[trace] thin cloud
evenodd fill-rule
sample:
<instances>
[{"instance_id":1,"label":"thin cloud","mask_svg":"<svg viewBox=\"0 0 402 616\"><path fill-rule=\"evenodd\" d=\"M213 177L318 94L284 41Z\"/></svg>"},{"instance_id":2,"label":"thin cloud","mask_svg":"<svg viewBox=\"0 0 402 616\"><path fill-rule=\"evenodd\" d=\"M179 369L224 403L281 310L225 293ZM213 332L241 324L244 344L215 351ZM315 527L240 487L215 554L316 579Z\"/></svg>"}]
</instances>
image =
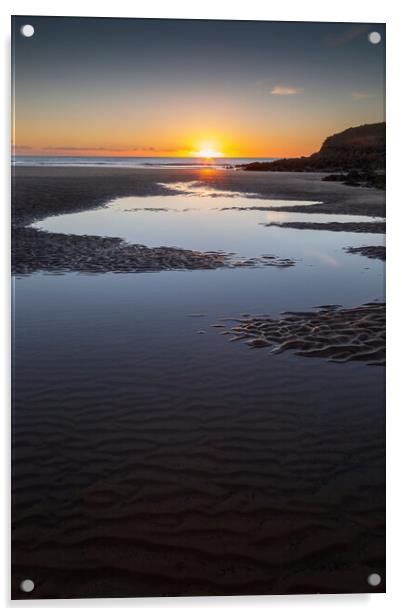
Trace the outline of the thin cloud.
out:
<instances>
[{"instance_id":1,"label":"thin cloud","mask_svg":"<svg viewBox=\"0 0 402 616\"><path fill-rule=\"evenodd\" d=\"M21 145L11 144L12 149L27 150L31 150L32 148L31 146L27 145Z\"/></svg>"},{"instance_id":2,"label":"thin cloud","mask_svg":"<svg viewBox=\"0 0 402 616\"><path fill-rule=\"evenodd\" d=\"M372 98L373 95L371 93L362 91L354 91L351 93L351 97L355 100L361 100L365 99Z\"/></svg>"},{"instance_id":3,"label":"thin cloud","mask_svg":"<svg viewBox=\"0 0 402 616\"><path fill-rule=\"evenodd\" d=\"M291 87L288 86L279 85L272 87L271 94L276 95L284 96L291 95L295 95L300 93L303 91L299 88Z\"/></svg>"},{"instance_id":4,"label":"thin cloud","mask_svg":"<svg viewBox=\"0 0 402 616\"><path fill-rule=\"evenodd\" d=\"M326 43L328 47L336 47L344 45L357 38L361 35L369 30L371 26L363 24L358 24L344 30L338 34L334 36L330 36L326 39Z\"/></svg>"},{"instance_id":5,"label":"thin cloud","mask_svg":"<svg viewBox=\"0 0 402 616\"><path fill-rule=\"evenodd\" d=\"M45 149L53 151L57 150L68 151L107 151L120 152L143 151L155 151L157 148L146 146L136 146L125 148L103 147L97 147L75 146L49 146Z\"/></svg>"}]
</instances>

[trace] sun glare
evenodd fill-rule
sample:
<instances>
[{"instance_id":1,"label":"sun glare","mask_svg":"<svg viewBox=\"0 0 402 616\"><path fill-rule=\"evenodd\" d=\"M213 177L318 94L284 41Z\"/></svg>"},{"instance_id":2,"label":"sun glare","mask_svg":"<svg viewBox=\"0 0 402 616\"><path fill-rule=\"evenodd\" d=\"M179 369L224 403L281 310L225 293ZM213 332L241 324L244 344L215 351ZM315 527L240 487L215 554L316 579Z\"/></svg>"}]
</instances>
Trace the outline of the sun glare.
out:
<instances>
[{"instance_id":1,"label":"sun glare","mask_svg":"<svg viewBox=\"0 0 402 616\"><path fill-rule=\"evenodd\" d=\"M201 149L195 153L195 156L200 158L211 159L221 157L224 155L222 153L214 150L215 149L209 148L204 148L202 149Z\"/></svg>"}]
</instances>

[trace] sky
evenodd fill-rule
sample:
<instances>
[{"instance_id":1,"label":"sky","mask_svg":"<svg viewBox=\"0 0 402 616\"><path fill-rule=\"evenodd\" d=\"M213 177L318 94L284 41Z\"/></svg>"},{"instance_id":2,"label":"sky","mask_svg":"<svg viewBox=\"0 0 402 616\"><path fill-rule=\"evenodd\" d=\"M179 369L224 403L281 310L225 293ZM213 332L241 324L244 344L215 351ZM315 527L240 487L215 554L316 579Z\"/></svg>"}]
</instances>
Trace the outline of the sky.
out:
<instances>
[{"instance_id":1,"label":"sky","mask_svg":"<svg viewBox=\"0 0 402 616\"><path fill-rule=\"evenodd\" d=\"M16 155L75 156L180 156L219 155L241 157L275 157L308 155L318 150L326 136L356 125L384 121L385 59L385 26L381 24L130 19L42 17L17 16L13 18L12 58L13 62L13 147ZM22 37L20 29L23 24L32 24L36 31L31 38ZM382 34L382 41L376 45L369 43L368 36L373 30Z\"/></svg>"}]
</instances>

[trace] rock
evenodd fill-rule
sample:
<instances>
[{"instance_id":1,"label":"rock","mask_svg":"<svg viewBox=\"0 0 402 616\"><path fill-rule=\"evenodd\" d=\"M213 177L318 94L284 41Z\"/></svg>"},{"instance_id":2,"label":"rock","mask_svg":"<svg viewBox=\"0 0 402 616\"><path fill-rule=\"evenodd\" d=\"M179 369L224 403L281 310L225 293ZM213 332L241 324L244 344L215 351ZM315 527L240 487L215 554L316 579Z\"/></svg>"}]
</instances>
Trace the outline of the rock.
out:
<instances>
[{"instance_id":1,"label":"rock","mask_svg":"<svg viewBox=\"0 0 402 616\"><path fill-rule=\"evenodd\" d=\"M385 122L373 124L368 124L350 128L326 138L319 151L307 157L281 159L268 163L255 162L239 166L245 170L260 171L347 171L356 170L374 173L378 173L379 178L372 177L371 181L383 184L385 165ZM332 176L328 181L340 181ZM357 181L350 177L349 182ZM346 178L342 177L342 181Z\"/></svg>"}]
</instances>

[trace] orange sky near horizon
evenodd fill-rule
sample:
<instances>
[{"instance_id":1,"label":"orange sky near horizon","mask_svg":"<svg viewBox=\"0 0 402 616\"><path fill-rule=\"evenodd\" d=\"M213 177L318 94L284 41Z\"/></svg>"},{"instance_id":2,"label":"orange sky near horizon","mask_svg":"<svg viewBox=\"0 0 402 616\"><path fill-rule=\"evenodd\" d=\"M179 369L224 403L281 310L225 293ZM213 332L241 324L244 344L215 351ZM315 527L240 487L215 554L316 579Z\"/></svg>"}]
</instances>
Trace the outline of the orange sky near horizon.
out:
<instances>
[{"instance_id":1,"label":"orange sky near horizon","mask_svg":"<svg viewBox=\"0 0 402 616\"><path fill-rule=\"evenodd\" d=\"M135 144L135 130L130 140L128 135L121 137L115 134L112 141L110 134L103 134L100 130L90 134L87 129L81 131L79 126L66 128L61 132L48 126L46 130L41 130L42 124L36 124L36 130L31 126L24 130L24 123L19 120L18 129L14 134L16 140L12 146L13 154L21 156L106 156L129 157L135 156L148 157L203 157L207 151L218 156L229 157L253 157L257 158L274 157L294 157L308 155L318 150L325 137L349 127L340 121L338 126L323 127L304 126L304 130L295 130L295 126L287 127L267 128L258 135L249 130L249 134L245 135L242 131L234 129L232 133L217 130L213 132L201 128L197 131L183 128L182 133L188 132L188 137L172 139L167 136L166 145L162 144L160 135L152 135L148 130L147 139L152 145L144 147ZM56 133L60 133L60 138L55 138Z\"/></svg>"},{"instance_id":2,"label":"orange sky near horizon","mask_svg":"<svg viewBox=\"0 0 402 616\"><path fill-rule=\"evenodd\" d=\"M145 149L124 147L120 144L113 146L105 145L83 146L79 145L59 147L42 145L20 146L12 144L12 153L17 156L61 156L116 157L197 157L204 158L231 157L258 158L281 157L296 157L309 154L318 150L323 139L310 139L308 143L294 143L288 144L282 140L276 143L272 141L269 146L262 144L256 146L244 144L242 147L230 144L229 140L219 138L208 141L194 141L194 145L185 146L176 148L150 147ZM211 151L206 154L205 150Z\"/></svg>"}]
</instances>

